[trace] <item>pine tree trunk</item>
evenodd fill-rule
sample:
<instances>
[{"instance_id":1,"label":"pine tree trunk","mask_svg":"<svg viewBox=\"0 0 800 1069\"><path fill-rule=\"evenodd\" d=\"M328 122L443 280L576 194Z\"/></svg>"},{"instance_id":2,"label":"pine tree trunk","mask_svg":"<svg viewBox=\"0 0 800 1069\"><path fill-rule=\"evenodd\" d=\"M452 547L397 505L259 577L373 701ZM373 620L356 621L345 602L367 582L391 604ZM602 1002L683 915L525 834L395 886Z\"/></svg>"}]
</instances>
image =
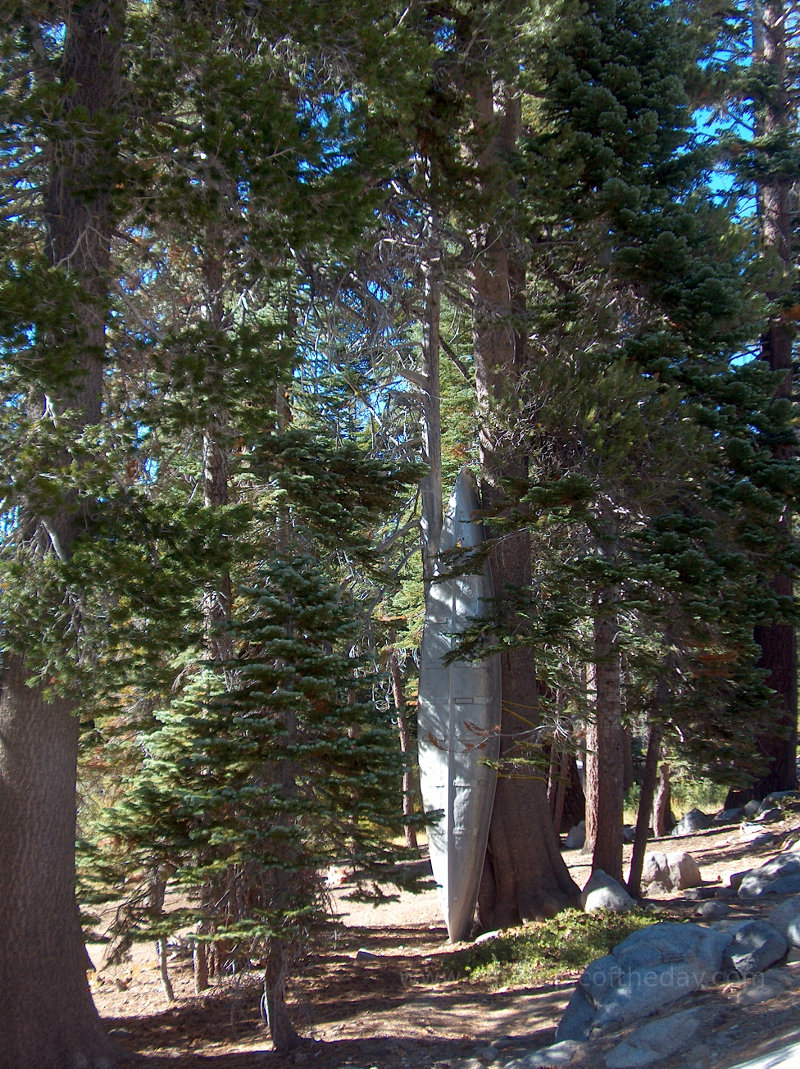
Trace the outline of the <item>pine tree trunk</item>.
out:
<instances>
[{"instance_id":1,"label":"pine tree trunk","mask_svg":"<svg viewBox=\"0 0 800 1069\"><path fill-rule=\"evenodd\" d=\"M286 1005L286 991L287 959L286 950L282 941L273 937L268 943L264 980L264 1015L269 1029L274 1050L278 1052L285 1052L293 1049L299 1045L301 1041L291 1022Z\"/></svg>"},{"instance_id":2,"label":"pine tree trunk","mask_svg":"<svg viewBox=\"0 0 800 1069\"><path fill-rule=\"evenodd\" d=\"M796 761L797 737L797 656L796 633L793 625L776 621L755 628L754 636L761 649L760 666L767 670L767 683L776 693L775 731L760 733L756 738L756 753L766 767L749 788L730 792L726 805L737 805L753 797L760 799L772 791L796 789L798 785ZM764 4L752 2L754 64L763 64L769 69L769 81L758 131L762 137L782 139L793 134L793 121L788 89L786 21L788 16L785 4L779 0L768 0ZM787 173L774 171L759 177L759 212L763 248L778 263L765 291L770 300L780 300L788 291L794 271L792 241L793 227L790 201L794 179ZM793 324L776 314L761 340L761 357L771 369L784 374L776 390L776 397L792 398L792 342L795 332ZM793 592L793 571L789 562L777 560L779 569L769 582L772 593L790 599ZM789 461L796 455L796 442L775 442L772 447L773 457ZM790 543L792 518L788 508L778 522L779 534L785 545Z\"/></svg>"},{"instance_id":3,"label":"pine tree trunk","mask_svg":"<svg viewBox=\"0 0 800 1069\"><path fill-rule=\"evenodd\" d=\"M658 775L658 763L663 732L660 724L654 723L650 726L642 781L633 848L627 885L631 897L637 898L641 897L641 880L648 838L650 833L655 791Z\"/></svg>"},{"instance_id":4,"label":"pine tree trunk","mask_svg":"<svg viewBox=\"0 0 800 1069\"><path fill-rule=\"evenodd\" d=\"M67 1069L80 1064L92 1069L113 1056L113 1048L104 1031L92 1001L86 975L86 953L75 900L76 775L78 724L69 702L46 702L35 687L26 687L24 665L12 656L4 667L0 697L0 887L2 930L0 934L0 1069Z\"/></svg>"},{"instance_id":5,"label":"pine tree trunk","mask_svg":"<svg viewBox=\"0 0 800 1069\"><path fill-rule=\"evenodd\" d=\"M676 825L676 821L672 812L671 803L671 784L670 777L671 771L669 763L663 762L660 767L658 784L653 815L653 831L656 838L668 836Z\"/></svg>"},{"instance_id":6,"label":"pine tree trunk","mask_svg":"<svg viewBox=\"0 0 800 1069\"><path fill-rule=\"evenodd\" d=\"M0 899L2 914L0 937L0 1069L74 1069L106 1069L117 1061L117 1053L105 1034L91 999L86 974L87 961L75 899L76 780L78 725L72 700L46 700L35 681L29 686L23 659L9 654L2 668L0 699ZM124 0L89 0L81 4L50 4L65 22L59 86L65 116L42 155L50 171L43 201L49 260L54 269L69 271L82 290L68 316L42 341L67 354L74 353L73 375L60 397L49 398L48 407L60 417L69 409L73 437L100 419L116 145L109 130L120 103L120 32L125 10ZM24 529L47 535L46 548L66 559L85 519L78 498L65 494L60 507L45 520L28 505L22 509ZM62 456L41 458L45 472L73 462L66 445Z\"/></svg>"},{"instance_id":7,"label":"pine tree trunk","mask_svg":"<svg viewBox=\"0 0 800 1069\"><path fill-rule=\"evenodd\" d=\"M402 677L397 651L392 649L389 655L389 665L392 684L393 700L395 708L401 751L404 761L404 768L402 780L402 796L403 814L407 819L414 816L414 774L411 766L412 756L411 737L405 700ZM411 823L406 823L405 828L406 845L411 848L417 848L417 838L415 829Z\"/></svg>"},{"instance_id":8,"label":"pine tree trunk","mask_svg":"<svg viewBox=\"0 0 800 1069\"><path fill-rule=\"evenodd\" d=\"M519 760L530 755L530 727L537 717L538 700L535 665L529 650L518 646L502 654L502 702L500 768L478 905L478 922L484 931L554 914L578 901L579 893L565 865L549 811L545 778L519 774ZM509 505L505 480L526 477L528 467L522 446L511 441L519 396L514 389L521 384L525 361L524 308L524 269L513 253L513 237L491 222L480 231L472 273L473 329L477 395L481 416L480 439L484 510L493 515ZM501 88L495 100L495 87L489 74L473 79L472 87L477 125L493 134L475 165L486 189L494 188L502 197L505 190L504 161L511 155L521 128L520 100ZM494 540L490 559L496 596L508 630L519 633L524 623L502 604L508 592L531 590L530 538L526 531L515 531Z\"/></svg>"},{"instance_id":9,"label":"pine tree trunk","mask_svg":"<svg viewBox=\"0 0 800 1069\"><path fill-rule=\"evenodd\" d=\"M596 698L595 716L587 728L586 806L586 850L592 850L592 870L600 869L617 881L622 881L623 776L620 683L620 660L618 646L618 622L614 609L617 599L616 589L611 588L598 592L596 602L595 635L595 664Z\"/></svg>"}]
</instances>

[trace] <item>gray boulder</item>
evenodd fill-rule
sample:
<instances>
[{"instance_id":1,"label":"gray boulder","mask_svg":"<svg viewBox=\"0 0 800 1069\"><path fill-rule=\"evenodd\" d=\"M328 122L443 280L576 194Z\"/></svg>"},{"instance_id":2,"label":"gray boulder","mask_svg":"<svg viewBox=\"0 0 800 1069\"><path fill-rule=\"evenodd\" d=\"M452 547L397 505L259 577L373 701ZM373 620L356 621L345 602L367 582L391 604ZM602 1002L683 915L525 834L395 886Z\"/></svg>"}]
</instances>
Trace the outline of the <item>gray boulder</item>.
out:
<instances>
[{"instance_id":1,"label":"gray boulder","mask_svg":"<svg viewBox=\"0 0 800 1069\"><path fill-rule=\"evenodd\" d=\"M636 832L636 827L629 825L624 825L623 828L622 833L623 843L634 843Z\"/></svg>"},{"instance_id":2,"label":"gray boulder","mask_svg":"<svg viewBox=\"0 0 800 1069\"><path fill-rule=\"evenodd\" d=\"M713 826L713 818L710 816L695 808L686 813L673 830L671 834L675 837L685 836L706 830Z\"/></svg>"},{"instance_id":3,"label":"gray boulder","mask_svg":"<svg viewBox=\"0 0 800 1069\"><path fill-rule=\"evenodd\" d=\"M627 912L636 907L636 902L628 893L622 885L599 869L593 872L583 890L581 896L581 904L586 912L591 912L602 909L607 909L616 912Z\"/></svg>"},{"instance_id":4,"label":"gray boulder","mask_svg":"<svg viewBox=\"0 0 800 1069\"><path fill-rule=\"evenodd\" d=\"M585 821L581 821L580 823L571 829L565 837L564 848L569 850L578 849L582 849L585 843Z\"/></svg>"},{"instance_id":5,"label":"gray boulder","mask_svg":"<svg viewBox=\"0 0 800 1069\"><path fill-rule=\"evenodd\" d=\"M762 806L753 819L760 823L773 823L782 819L784 814L780 808L772 805L767 805L766 809Z\"/></svg>"},{"instance_id":6,"label":"gray boulder","mask_svg":"<svg viewBox=\"0 0 800 1069\"><path fill-rule=\"evenodd\" d=\"M633 1069L633 1067L646 1066L676 1053L692 1041L702 1021L702 1011L696 1008L683 1011L661 1018L640 1026L612 1050L605 1063L608 1069Z\"/></svg>"},{"instance_id":7,"label":"gray boulder","mask_svg":"<svg viewBox=\"0 0 800 1069\"><path fill-rule=\"evenodd\" d=\"M744 810L745 817L752 818L759 810L761 806L761 801L753 799L745 803Z\"/></svg>"},{"instance_id":8,"label":"gray boulder","mask_svg":"<svg viewBox=\"0 0 800 1069\"><path fill-rule=\"evenodd\" d=\"M800 897L795 897L787 900L770 911L768 915L769 922L775 927L790 946L800 947Z\"/></svg>"},{"instance_id":9,"label":"gray boulder","mask_svg":"<svg viewBox=\"0 0 800 1069\"><path fill-rule=\"evenodd\" d=\"M713 819L715 824L735 823L741 820L745 815L744 807L734 807L729 809L725 809L716 814Z\"/></svg>"},{"instance_id":10,"label":"gray boulder","mask_svg":"<svg viewBox=\"0 0 800 1069\"><path fill-rule=\"evenodd\" d=\"M726 969L733 969L743 978L751 977L763 971L786 955L788 947L786 941L777 929L770 923L759 920L745 923L734 932L732 940L724 952L723 964Z\"/></svg>"},{"instance_id":11,"label":"gray boulder","mask_svg":"<svg viewBox=\"0 0 800 1069\"><path fill-rule=\"evenodd\" d=\"M594 1029L607 1030L650 1015L684 997L715 978L720 972L724 952L733 935L695 924L660 923L633 933L610 954L592 963L584 972L558 1026L556 1039L586 1040Z\"/></svg>"},{"instance_id":12,"label":"gray boulder","mask_svg":"<svg viewBox=\"0 0 800 1069\"><path fill-rule=\"evenodd\" d=\"M672 853L654 852L646 858L642 878L642 886L658 885L666 891L677 890L700 886L702 882L700 871L692 856L688 852Z\"/></svg>"},{"instance_id":13,"label":"gray boulder","mask_svg":"<svg viewBox=\"0 0 800 1069\"><path fill-rule=\"evenodd\" d=\"M800 855L791 850L778 856L746 874L739 887L738 894L743 897L757 897L767 894L800 894Z\"/></svg>"},{"instance_id":14,"label":"gray boulder","mask_svg":"<svg viewBox=\"0 0 800 1069\"><path fill-rule=\"evenodd\" d=\"M783 790L769 793L762 802L766 803L775 804L787 799L796 799L800 797L800 792L793 790Z\"/></svg>"}]
</instances>

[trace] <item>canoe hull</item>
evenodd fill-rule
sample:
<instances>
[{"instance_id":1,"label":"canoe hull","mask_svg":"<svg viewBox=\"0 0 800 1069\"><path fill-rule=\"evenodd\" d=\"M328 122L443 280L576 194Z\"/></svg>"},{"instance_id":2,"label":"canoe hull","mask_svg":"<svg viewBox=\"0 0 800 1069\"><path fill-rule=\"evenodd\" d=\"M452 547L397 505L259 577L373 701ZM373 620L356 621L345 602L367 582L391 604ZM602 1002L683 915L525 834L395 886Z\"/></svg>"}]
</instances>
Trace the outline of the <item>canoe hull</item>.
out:
<instances>
[{"instance_id":1,"label":"canoe hull","mask_svg":"<svg viewBox=\"0 0 800 1069\"><path fill-rule=\"evenodd\" d=\"M443 814L428 829L431 863L449 936L453 942L469 938L485 855L495 791L499 736L501 684L499 655L492 655L481 660L444 662L458 636L485 612L493 593L488 563L479 574L436 578L429 584L421 653L418 717L421 789L426 812ZM476 516L480 506L474 479L465 467L459 476L444 519L440 548L442 572L449 566L445 554L457 547L479 547L485 536Z\"/></svg>"}]
</instances>

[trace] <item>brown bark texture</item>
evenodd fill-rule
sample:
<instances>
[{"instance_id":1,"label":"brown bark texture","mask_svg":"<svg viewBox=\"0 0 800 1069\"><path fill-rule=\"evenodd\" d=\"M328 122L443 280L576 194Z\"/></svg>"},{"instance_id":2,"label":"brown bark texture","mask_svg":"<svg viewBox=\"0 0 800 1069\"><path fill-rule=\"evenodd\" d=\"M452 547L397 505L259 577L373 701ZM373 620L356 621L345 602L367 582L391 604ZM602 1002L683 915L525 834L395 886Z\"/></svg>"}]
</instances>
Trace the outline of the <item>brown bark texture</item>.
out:
<instances>
[{"instance_id":1,"label":"brown bark texture","mask_svg":"<svg viewBox=\"0 0 800 1069\"><path fill-rule=\"evenodd\" d=\"M796 761L797 737L797 656L796 633L793 625L776 621L755 628L754 637L761 649L760 665L768 672L767 684L776 692L774 730L761 733L756 737L756 753L765 767L748 789L730 792L726 805L736 805L754 797L760 799L773 791L795 789L798 785ZM753 4L754 62L768 67L770 83L758 132L764 138L780 138L792 133L794 120L788 87L786 5L780 0L768 0L763 5ZM766 288L766 296L779 302L793 276L793 227L791 202L794 178L787 174L770 173L759 178L759 210L763 248L776 260L777 266ZM760 356L772 370L784 374L776 390L776 398L792 398L794 325L777 313L762 336ZM778 569L769 582L773 592L783 598L793 595L793 574L777 560ZM788 460L796 454L796 442L775 442L772 447L773 457ZM788 542L791 536L792 517L788 509L778 521L778 533Z\"/></svg>"},{"instance_id":2,"label":"brown bark texture","mask_svg":"<svg viewBox=\"0 0 800 1069\"><path fill-rule=\"evenodd\" d=\"M658 768L663 730L660 724L653 722L648 733L648 740L633 847L627 884L628 890L632 897L637 898L641 897L641 882L647 842L649 837L658 772Z\"/></svg>"},{"instance_id":3,"label":"brown bark texture","mask_svg":"<svg viewBox=\"0 0 800 1069\"><path fill-rule=\"evenodd\" d=\"M599 592L597 597L595 627L595 672L596 694L595 716L587 726L586 800L586 850L592 850L592 870L600 869L617 881L622 881L623 763L620 688L620 661L618 645L618 620L613 609L617 599L613 588Z\"/></svg>"},{"instance_id":4,"label":"brown bark texture","mask_svg":"<svg viewBox=\"0 0 800 1069\"><path fill-rule=\"evenodd\" d=\"M502 702L500 770L478 903L478 922L483 931L513 925L523 920L552 916L561 909L577 903L579 895L560 854L560 846L550 818L545 776L530 774L530 766L519 763L528 754L537 717L537 689L535 667L530 651L519 645L502 654ZM480 439L484 509L493 515L508 505L504 481L526 475L524 448L509 441L519 397L525 358L524 313L524 266L514 254L513 236L492 221L479 230L472 273L473 330L477 394L481 418ZM472 90L477 126L492 133L475 165L485 190L507 183L502 162L511 155L521 128L520 100L502 87L495 86L489 73L473 78ZM530 540L526 531L515 531L494 539L490 559L496 595L503 615L503 604L514 591L531 589ZM518 633L523 623L507 610L503 626Z\"/></svg>"},{"instance_id":5,"label":"brown bark texture","mask_svg":"<svg viewBox=\"0 0 800 1069\"><path fill-rule=\"evenodd\" d=\"M658 783L653 813L653 833L658 838L664 837L670 834L677 823L673 814L671 804L671 769L668 763L664 762L660 766L658 776Z\"/></svg>"},{"instance_id":6,"label":"brown bark texture","mask_svg":"<svg viewBox=\"0 0 800 1069\"><path fill-rule=\"evenodd\" d=\"M93 1006L86 976L86 957L75 898L75 835L78 726L71 700L46 699L34 681L30 686L23 658L9 655L3 665L0 683L0 962L0 1069L76 1069L109 1069L117 1056ZM44 199L48 255L53 267L70 273L82 292L61 335L54 328L49 343L74 353L73 374L61 397L48 398L52 411L71 409L74 434L99 421L116 144L106 121L117 113L120 97L119 59L121 26L126 8L122 0L89 0L83 3L51 5L62 11L66 29L59 79L66 116L75 115L74 125L64 120L45 151L49 174ZM66 495L60 506L45 519L23 505L24 528L32 533L46 530L51 550L67 557L84 520L78 500ZM66 454L52 459L56 466L72 459Z\"/></svg>"}]
</instances>

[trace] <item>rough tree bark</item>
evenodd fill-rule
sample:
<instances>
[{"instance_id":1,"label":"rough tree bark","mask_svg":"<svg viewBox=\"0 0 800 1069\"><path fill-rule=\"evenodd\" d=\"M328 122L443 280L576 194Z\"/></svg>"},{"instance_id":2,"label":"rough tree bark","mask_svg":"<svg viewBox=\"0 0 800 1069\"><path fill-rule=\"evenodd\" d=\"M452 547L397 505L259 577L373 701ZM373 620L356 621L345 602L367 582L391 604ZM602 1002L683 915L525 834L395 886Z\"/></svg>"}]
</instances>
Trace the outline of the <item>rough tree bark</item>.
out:
<instances>
[{"instance_id":1,"label":"rough tree bark","mask_svg":"<svg viewBox=\"0 0 800 1069\"><path fill-rule=\"evenodd\" d=\"M531 743L531 724L537 716L537 687L534 661L529 650L517 645L502 654L502 703L500 769L478 906L478 924L485 930L512 925L524 920L550 916L578 901L579 893L561 857L559 843L550 818L545 778L514 774ZM479 230L471 279L476 387L481 418L480 439L484 510L493 515L508 506L506 480L525 477L527 469L523 448L509 441L524 372L525 339L521 321L524 302L524 268L515 257L511 235L493 220ZM485 146L476 160L477 174L485 192L507 193L505 161L510 157L521 129L520 100L488 74L474 76L471 86L477 128L483 133ZM508 631L519 633L523 623L510 608L509 594L531 590L530 540L526 531L514 531L494 539L490 559L499 607Z\"/></svg>"},{"instance_id":2,"label":"rough tree bark","mask_svg":"<svg viewBox=\"0 0 800 1069\"><path fill-rule=\"evenodd\" d=\"M763 799L771 791L796 789L798 785L796 761L797 735L797 644L794 624L775 621L755 628L754 637L761 649L760 666L768 671L767 684L776 692L774 730L756 735L756 752L766 767L747 789L730 791L726 806L742 804L751 798ZM751 1L755 63L767 67L771 89L767 90L758 132L765 139L791 135L793 127L787 67L786 6L781 0ZM767 296L772 300L780 300L793 276L793 223L791 202L794 179L788 172L768 173L759 178L759 210L762 244L767 253L776 258L778 265L767 288ZM792 342L795 331L793 324L778 313L770 322L761 340L760 356L774 372L784 372L775 397L791 399L792 395ZM788 599L793 595L793 574L787 562L777 561L779 569L769 581L772 593ZM787 461L796 454L796 441L777 441L772 447L773 456ZM787 542L791 536L792 517L788 508L778 522Z\"/></svg>"},{"instance_id":3,"label":"rough tree bark","mask_svg":"<svg viewBox=\"0 0 800 1069\"><path fill-rule=\"evenodd\" d=\"M75 837L78 725L72 700L47 700L35 682L30 685L23 657L9 656L3 663L0 696L0 900L3 918L0 946L0 1068L34 1066L38 1069L109 1068L117 1057L93 1005L86 977L86 958L75 898ZM77 354L70 380L59 398L49 397L47 409L60 415L71 409L70 427L75 436L100 419L116 145L108 129L120 103L120 39L125 10L124 0L90 0L46 6L64 21L64 45L57 77L66 117L45 152L49 173L44 202L48 254L52 267L68 272L82 290L68 322L53 330L52 345ZM46 518L23 506L23 525L41 545L66 557L85 522L78 499L67 496L57 511ZM47 460L55 468L73 459L67 454Z\"/></svg>"},{"instance_id":4,"label":"rough tree bark","mask_svg":"<svg viewBox=\"0 0 800 1069\"><path fill-rule=\"evenodd\" d=\"M622 880L623 771L620 687L620 660L618 644L617 593L613 587L598 592L595 601L595 673L596 695L595 715L587 726L586 795L586 850L592 850L592 870L600 869L616 880Z\"/></svg>"},{"instance_id":5,"label":"rough tree bark","mask_svg":"<svg viewBox=\"0 0 800 1069\"><path fill-rule=\"evenodd\" d=\"M648 742L645 760L634 841L627 886L632 897L637 898L641 897L641 881L648 837L650 833L655 791L658 774L658 767L663 729L660 723L652 722L648 734Z\"/></svg>"}]
</instances>

